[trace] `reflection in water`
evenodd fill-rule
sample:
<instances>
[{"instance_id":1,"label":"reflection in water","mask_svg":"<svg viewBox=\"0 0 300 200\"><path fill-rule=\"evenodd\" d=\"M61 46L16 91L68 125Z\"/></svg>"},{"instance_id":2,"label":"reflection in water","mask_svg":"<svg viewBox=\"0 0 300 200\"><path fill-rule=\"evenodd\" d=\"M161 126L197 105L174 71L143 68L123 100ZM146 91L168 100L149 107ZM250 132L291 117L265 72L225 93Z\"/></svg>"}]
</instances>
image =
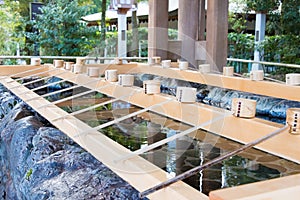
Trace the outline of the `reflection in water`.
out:
<instances>
[{"instance_id":1,"label":"reflection in water","mask_svg":"<svg viewBox=\"0 0 300 200\"><path fill-rule=\"evenodd\" d=\"M201 171L196 175L190 177L184 180L185 182L206 194L213 190L226 187L230 187L269 179L293 174L300 171L300 166L296 164L265 153L257 150L252 149L226 160L207 169ZM216 144L210 144L204 143L195 138L187 137L180 138L152 151L148 152L141 156L168 172L171 176L178 175L188 170L200 165L242 145L224 138L219 138ZM123 132L118 125L114 125L100 131L101 132L126 147L132 150L136 150L145 144L149 145L164 138L169 137L179 132L180 130L163 127L159 131L160 124L152 125L155 124L148 119L143 118L137 123L131 123L131 127L135 127L129 131ZM197 134L202 134L205 139L208 134L210 138L212 134L199 130ZM265 162L259 162L259 160L267 155L273 157ZM153 132L152 129L154 125L157 129ZM149 130L149 124L151 128Z\"/></svg>"},{"instance_id":2,"label":"reflection in water","mask_svg":"<svg viewBox=\"0 0 300 200\"><path fill-rule=\"evenodd\" d=\"M186 179L184 181L207 195L209 191L221 188L235 186L243 184L265 180L297 173L300 173L300 166L294 163L255 149L250 149L226 160L207 169L201 171L197 174ZM171 176L175 176L235 149L240 148L241 144L232 141L202 130L198 130L193 136L185 136L145 153L141 156L164 170ZM136 116L132 117L120 122L102 129L98 131L132 151L137 150L146 145L150 145L156 142L190 128L192 127L183 123L152 112L146 112ZM142 109L122 101L117 101L81 114L76 117L87 123L93 127L107 122ZM91 105L84 104L84 106L78 107L69 105L70 113ZM98 101L107 100L108 97L99 95Z\"/></svg>"},{"instance_id":3,"label":"reflection in water","mask_svg":"<svg viewBox=\"0 0 300 200\"><path fill-rule=\"evenodd\" d=\"M300 172L300 166L296 164L279 158L274 156L266 162L258 162L260 158L265 157L267 154L257 150L249 150L249 151L233 157L202 171L197 174L186 179L184 181L202 192L206 194L213 190L226 187L230 187L269 179L296 173L296 171ZM202 142L200 140L186 136L171 142L161 147L148 152L141 156L168 172L171 176L178 175L188 170L200 165L242 145L224 138L219 138L215 145ZM154 125L149 119L141 118L138 123L130 123L130 130L124 132L119 128L121 124L111 126L100 131L101 132L126 147L132 150L136 150L140 148L145 144L149 145L162 139L178 133L180 129L173 129L164 127L159 124ZM210 138L212 134L199 130L197 134L202 134L204 139L208 134ZM125 125L121 123L123 128ZM155 126L155 131L152 130ZM252 159L247 158L252 157Z\"/></svg>"}]
</instances>

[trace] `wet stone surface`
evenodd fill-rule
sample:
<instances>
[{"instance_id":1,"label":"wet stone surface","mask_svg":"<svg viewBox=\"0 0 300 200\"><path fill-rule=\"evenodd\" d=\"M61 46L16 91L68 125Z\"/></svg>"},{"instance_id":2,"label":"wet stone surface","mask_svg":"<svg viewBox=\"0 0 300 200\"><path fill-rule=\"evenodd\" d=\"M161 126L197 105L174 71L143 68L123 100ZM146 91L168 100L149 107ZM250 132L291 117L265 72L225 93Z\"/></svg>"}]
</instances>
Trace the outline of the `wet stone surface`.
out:
<instances>
[{"instance_id":1,"label":"wet stone surface","mask_svg":"<svg viewBox=\"0 0 300 200\"><path fill-rule=\"evenodd\" d=\"M32 200L53 199L68 199L72 200L81 199L139 199L137 191L74 142L63 133L52 127L42 118L37 113L33 112L30 108L8 92L1 92L0 97L0 103L3 115L0 120L0 199L15 200L28 199ZM4 106L9 104L13 102L12 106L3 109ZM4 87L0 86L0 90L5 91Z\"/></svg>"}]
</instances>

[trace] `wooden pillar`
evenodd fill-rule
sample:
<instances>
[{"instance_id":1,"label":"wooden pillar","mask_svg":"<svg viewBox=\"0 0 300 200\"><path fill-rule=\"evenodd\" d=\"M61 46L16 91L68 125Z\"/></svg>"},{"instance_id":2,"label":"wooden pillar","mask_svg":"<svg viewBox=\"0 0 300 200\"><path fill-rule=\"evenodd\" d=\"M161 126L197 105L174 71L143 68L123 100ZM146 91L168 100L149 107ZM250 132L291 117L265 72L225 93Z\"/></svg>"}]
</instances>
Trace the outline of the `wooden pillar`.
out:
<instances>
[{"instance_id":1,"label":"wooden pillar","mask_svg":"<svg viewBox=\"0 0 300 200\"><path fill-rule=\"evenodd\" d=\"M181 53L181 57L186 60L190 63L195 67L197 66L197 63L195 59L195 43L198 38L199 15L199 0L180 0L179 2L178 15L178 34L179 40L183 41L182 42Z\"/></svg>"},{"instance_id":2,"label":"wooden pillar","mask_svg":"<svg viewBox=\"0 0 300 200\"><path fill-rule=\"evenodd\" d=\"M161 56L162 60L167 58L168 44L168 0L149 0L149 11L148 32L148 55L149 57L156 56Z\"/></svg>"},{"instance_id":3,"label":"wooden pillar","mask_svg":"<svg viewBox=\"0 0 300 200\"><path fill-rule=\"evenodd\" d=\"M204 41L205 39L206 23L206 15L205 4L205 0L199 0L199 16L198 33L198 40L200 41Z\"/></svg>"},{"instance_id":4,"label":"wooden pillar","mask_svg":"<svg viewBox=\"0 0 300 200\"><path fill-rule=\"evenodd\" d=\"M225 67L227 60L226 62L227 56L227 46L228 24L228 0L208 0L207 17L207 25L206 23L207 30L207 34L206 38L207 42L207 54L206 58L208 63L211 64L212 70L221 71L224 65Z\"/></svg>"}]
</instances>

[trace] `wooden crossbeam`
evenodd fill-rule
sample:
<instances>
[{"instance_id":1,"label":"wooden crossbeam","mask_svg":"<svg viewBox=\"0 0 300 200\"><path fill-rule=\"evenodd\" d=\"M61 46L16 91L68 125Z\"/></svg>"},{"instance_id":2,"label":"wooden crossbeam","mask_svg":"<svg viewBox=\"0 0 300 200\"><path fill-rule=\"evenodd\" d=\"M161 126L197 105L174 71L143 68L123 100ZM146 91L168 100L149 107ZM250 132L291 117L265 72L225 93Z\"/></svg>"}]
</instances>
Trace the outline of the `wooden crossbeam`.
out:
<instances>
[{"instance_id":1,"label":"wooden crossbeam","mask_svg":"<svg viewBox=\"0 0 300 200\"><path fill-rule=\"evenodd\" d=\"M87 134L92 131L97 130L95 131L100 130L107 127L122 121L124 120L140 114L148 111L156 107L162 106L163 105L171 101L172 100L167 100L167 101L156 104L145 108L134 112L126 115L122 117L116 119L112 121L106 122L108 123L102 124L100 125L84 131L75 136L75 137L79 137L79 136Z\"/></svg>"},{"instance_id":2,"label":"wooden crossbeam","mask_svg":"<svg viewBox=\"0 0 300 200\"><path fill-rule=\"evenodd\" d=\"M262 95L278 98L296 101L300 101L300 95L294 95L296 94L300 94L300 86L292 86L281 83L273 82L265 80L263 81L253 81L248 78L234 76L230 77L219 74L213 73L199 73L198 71L190 70L179 70L177 66L173 64L173 67L169 68L163 68L159 65L152 65L136 63L130 63L132 64L118 65L111 64L107 65L103 64L95 65L87 65L86 67L94 66L100 68L100 73L104 73L105 70L110 69L117 69L119 73L142 74L150 74L164 77L174 79L186 81L214 86L228 89Z\"/></svg>"},{"instance_id":3,"label":"wooden crossbeam","mask_svg":"<svg viewBox=\"0 0 300 200\"><path fill-rule=\"evenodd\" d=\"M40 97L36 99L26 103L34 109L51 123L74 140L76 142L88 151L99 160L122 178L128 182L139 191L143 191L151 185L155 185L163 181L167 180L167 173L140 157L135 158L125 164L123 163L116 164L113 159L119 156L128 154L130 151L124 147L96 131L91 131L91 134L79 137L74 137L79 133L90 128L88 125L71 116L64 120L59 120L53 121L56 117L67 115L67 113L61 109L55 106L47 107L38 110L38 105L46 104L47 100L41 97L37 94L22 85L22 87L13 89L12 92L24 100L27 100L27 95L21 95L21 91L28 91L28 95L32 97ZM202 200L208 200L207 196L201 193L182 182L180 182L164 191L149 196L150 199L168 199L177 200L196 198ZM0 81L6 88L15 84L13 82L8 83ZM87 77L85 78L88 80L91 78ZM143 182L139 181L140 179L144 180Z\"/></svg>"},{"instance_id":4,"label":"wooden crossbeam","mask_svg":"<svg viewBox=\"0 0 300 200\"><path fill-rule=\"evenodd\" d=\"M62 79L90 89L88 92L96 91L115 98L119 98L126 94L135 93L125 101L146 109L151 107L154 112L183 122L196 127L208 121L213 121L202 128L206 130L236 141L243 143L247 143L278 129L283 126L278 124L258 119L243 119L232 116L228 111L199 103L189 104L184 104L176 101L175 99L158 107L151 106L162 103L171 97L162 94L152 95L147 95L142 92L140 88L132 87L123 87L116 84L107 82L100 79L88 85L86 84L91 78L83 74L74 74L70 71L56 76ZM167 180L167 177L165 172L138 156L132 157L124 162L116 162L116 158L122 158L132 154L132 152L113 141L87 125L54 105L41 107L38 105L45 105L50 103L47 100L23 86L11 89L11 91L25 101L29 97L33 100L26 103L43 116L55 126L72 138L79 144L139 191L143 191L158 184ZM264 81L260 82L256 82L235 77L225 77L213 74L202 74L192 71L180 71L176 68L164 69L158 66L153 66L134 64L127 65L98 65L103 72L107 69L118 69L118 73L146 73L195 82L208 84L211 85L244 91L259 91L258 94L267 94L267 96L279 97L299 101L300 97L294 94L299 93L299 87L293 87ZM289 134L286 132L255 147L260 149L298 163L300 163L299 145L300 138ZM207 199L207 197L183 183L179 182L163 190L161 190L148 196L151 199ZM10 88L14 87L18 83L7 77L3 77L0 81L5 87ZM226 115L223 120L214 121L218 116ZM63 120L54 120L63 116L70 116ZM65 71L62 69L58 69L48 74L53 75L55 71ZM87 130L89 130L90 134L81 134ZM287 88L287 92L278 91ZM268 87L277 87L276 90ZM251 88L260 86L262 88ZM288 93L293 91L293 95ZM279 92L283 93L281 97ZM14 70L19 71L16 67ZM142 182L138 180L145 180Z\"/></svg>"},{"instance_id":5,"label":"wooden crossbeam","mask_svg":"<svg viewBox=\"0 0 300 200\"><path fill-rule=\"evenodd\" d=\"M205 130L213 132L227 138L243 143L247 143L263 135L275 130L282 125L255 118L246 120L229 116L218 123L214 123L202 128ZM175 101L165 105L160 109L154 109L154 111L161 114L194 126L196 126L206 121L204 116L207 115L207 117L218 116L222 112L227 112L227 111L214 107L199 103L191 104L184 104ZM300 155L298 152L298 144L300 141L300 137L292 137L288 134L284 134L256 146L257 149L263 150L295 162L300 164ZM149 105L157 104L166 100L164 95L146 95L137 93L130 98L128 102L141 107L149 107ZM98 91L112 97L118 97L122 95L136 90L136 88L122 87L112 83L106 83L113 85L107 89L99 89ZM115 68L120 69L120 73L131 72L135 72L135 67L132 63L129 68L132 70L127 69L125 64L124 69L118 66ZM65 74L59 77L71 81L68 74ZM84 83L84 81L76 78L78 84ZM282 145L282 141L287 141L289 145L285 142L286 145ZM160 68L161 71L166 70ZM79 77L84 75L76 75ZM91 88L94 86L86 86ZM174 108L179 108L175 110Z\"/></svg>"},{"instance_id":6,"label":"wooden crossbeam","mask_svg":"<svg viewBox=\"0 0 300 200\"><path fill-rule=\"evenodd\" d=\"M52 92L42 95L43 98L44 96L44 98L49 96L57 94L63 92L70 90L72 90L82 87L81 85L74 85L74 86L62 89L63 90L59 90ZM92 80L90 81L85 84L89 84L91 83L99 81L97 80Z\"/></svg>"},{"instance_id":7,"label":"wooden crossbeam","mask_svg":"<svg viewBox=\"0 0 300 200\"><path fill-rule=\"evenodd\" d=\"M187 135L204 127L208 125L216 122L216 121L224 119L226 116L231 115L233 114L231 113L227 113L227 114L216 117L212 120L207 121L196 126L188 129L172 136L159 141L154 143L150 145L137 150L123 157L116 159L116 162L121 162L134 157L138 155L140 155L146 152L150 151L167 143L175 140L182 137Z\"/></svg>"}]
</instances>

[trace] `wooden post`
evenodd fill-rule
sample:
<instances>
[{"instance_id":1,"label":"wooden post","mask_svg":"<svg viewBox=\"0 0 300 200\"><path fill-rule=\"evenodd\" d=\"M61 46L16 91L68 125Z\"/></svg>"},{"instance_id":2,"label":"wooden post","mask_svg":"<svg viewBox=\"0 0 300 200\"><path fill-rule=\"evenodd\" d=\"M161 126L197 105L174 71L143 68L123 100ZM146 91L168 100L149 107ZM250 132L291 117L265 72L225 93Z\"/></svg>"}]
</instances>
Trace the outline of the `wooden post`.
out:
<instances>
[{"instance_id":1,"label":"wooden post","mask_svg":"<svg viewBox=\"0 0 300 200\"><path fill-rule=\"evenodd\" d=\"M222 71L224 66L226 65L227 60L227 45L228 23L228 0L221 0L223 1L215 0L208 0L207 18L207 22L206 26L207 30L207 62L212 65L212 70L217 71Z\"/></svg>"},{"instance_id":2,"label":"wooden post","mask_svg":"<svg viewBox=\"0 0 300 200\"><path fill-rule=\"evenodd\" d=\"M159 56L163 59L167 59L168 43L168 0L149 0L149 8L148 39L148 56L151 57L155 56Z\"/></svg>"},{"instance_id":3,"label":"wooden post","mask_svg":"<svg viewBox=\"0 0 300 200\"><path fill-rule=\"evenodd\" d=\"M181 57L186 60L190 63L195 67L197 66L197 63L195 59L195 43L197 39L198 33L198 28L199 22L198 24L199 16L199 0L180 0L179 2L178 15L178 33L179 40L183 41L182 42L181 53Z\"/></svg>"}]
</instances>

